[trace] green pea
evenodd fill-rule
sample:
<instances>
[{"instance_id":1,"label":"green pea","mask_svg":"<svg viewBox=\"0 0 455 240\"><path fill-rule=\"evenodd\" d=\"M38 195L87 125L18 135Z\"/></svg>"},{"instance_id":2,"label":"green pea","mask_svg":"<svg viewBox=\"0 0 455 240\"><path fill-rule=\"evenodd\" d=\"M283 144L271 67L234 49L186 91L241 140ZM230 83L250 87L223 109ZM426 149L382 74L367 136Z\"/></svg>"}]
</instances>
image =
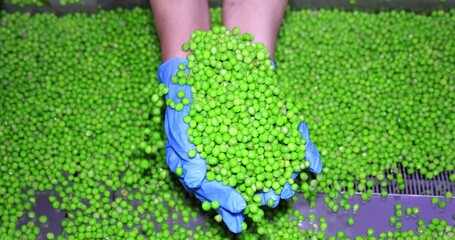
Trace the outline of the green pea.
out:
<instances>
[{"instance_id":1,"label":"green pea","mask_svg":"<svg viewBox=\"0 0 455 240\"><path fill-rule=\"evenodd\" d=\"M182 90L181 90L177 92L177 97L181 99L183 99L185 96L185 92Z\"/></svg>"},{"instance_id":2,"label":"green pea","mask_svg":"<svg viewBox=\"0 0 455 240\"><path fill-rule=\"evenodd\" d=\"M190 158L194 158L195 157L197 153L196 150L192 149L191 148L188 152L188 157Z\"/></svg>"},{"instance_id":3,"label":"green pea","mask_svg":"<svg viewBox=\"0 0 455 240\"><path fill-rule=\"evenodd\" d=\"M262 203L262 197L259 195L254 195L253 197L253 201L257 203Z\"/></svg>"},{"instance_id":4,"label":"green pea","mask_svg":"<svg viewBox=\"0 0 455 240\"><path fill-rule=\"evenodd\" d=\"M221 215L217 214L214 218L216 222L221 222L223 220Z\"/></svg>"},{"instance_id":5,"label":"green pea","mask_svg":"<svg viewBox=\"0 0 455 240\"><path fill-rule=\"evenodd\" d=\"M206 201L202 203L202 209L205 211L209 211L211 209L211 205L210 202Z\"/></svg>"},{"instance_id":6,"label":"green pea","mask_svg":"<svg viewBox=\"0 0 455 240\"><path fill-rule=\"evenodd\" d=\"M436 205L437 203L438 205L439 199L436 197L432 197L431 199L431 203Z\"/></svg>"},{"instance_id":7,"label":"green pea","mask_svg":"<svg viewBox=\"0 0 455 240\"><path fill-rule=\"evenodd\" d=\"M446 207L446 202L444 201L439 201L438 203L438 207L442 209Z\"/></svg>"},{"instance_id":8,"label":"green pea","mask_svg":"<svg viewBox=\"0 0 455 240\"><path fill-rule=\"evenodd\" d=\"M41 224L47 224L48 219L47 216L43 215L40 215L38 219Z\"/></svg>"},{"instance_id":9,"label":"green pea","mask_svg":"<svg viewBox=\"0 0 455 240\"><path fill-rule=\"evenodd\" d=\"M217 210L220 206L219 202L216 200L215 200L211 202L211 208L215 210Z\"/></svg>"},{"instance_id":10,"label":"green pea","mask_svg":"<svg viewBox=\"0 0 455 240\"><path fill-rule=\"evenodd\" d=\"M308 221L312 221L311 222L316 220L316 215L314 214L309 214L308 219L310 220Z\"/></svg>"},{"instance_id":11,"label":"green pea","mask_svg":"<svg viewBox=\"0 0 455 240\"><path fill-rule=\"evenodd\" d=\"M182 176L183 174L183 168L181 167L177 167L175 171L175 172L177 176Z\"/></svg>"},{"instance_id":12,"label":"green pea","mask_svg":"<svg viewBox=\"0 0 455 240\"><path fill-rule=\"evenodd\" d=\"M50 240L55 239L55 237L53 233L52 232L48 232L46 235L46 238Z\"/></svg>"},{"instance_id":13,"label":"green pea","mask_svg":"<svg viewBox=\"0 0 455 240\"><path fill-rule=\"evenodd\" d=\"M392 216L389 218L389 222L394 225L395 225L397 221L397 217L396 216Z\"/></svg>"}]
</instances>

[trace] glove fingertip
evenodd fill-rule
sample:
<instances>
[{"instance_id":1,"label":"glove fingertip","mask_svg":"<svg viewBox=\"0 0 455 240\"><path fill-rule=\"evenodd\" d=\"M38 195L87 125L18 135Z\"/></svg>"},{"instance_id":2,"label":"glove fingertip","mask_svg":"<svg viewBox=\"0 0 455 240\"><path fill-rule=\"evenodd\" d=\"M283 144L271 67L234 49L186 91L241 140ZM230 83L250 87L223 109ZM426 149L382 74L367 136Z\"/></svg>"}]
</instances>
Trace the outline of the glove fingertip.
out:
<instances>
[{"instance_id":1,"label":"glove fingertip","mask_svg":"<svg viewBox=\"0 0 455 240\"><path fill-rule=\"evenodd\" d=\"M280 197L281 196L277 195L277 198L272 199L274 200L274 206L273 204L272 208L275 208L279 205L280 201ZM267 204L266 202L265 206Z\"/></svg>"},{"instance_id":2,"label":"glove fingertip","mask_svg":"<svg viewBox=\"0 0 455 240\"><path fill-rule=\"evenodd\" d=\"M280 203L280 199L276 199L278 200L275 200L274 205L273 204L272 208L276 208L279 204Z\"/></svg>"},{"instance_id":3,"label":"glove fingertip","mask_svg":"<svg viewBox=\"0 0 455 240\"><path fill-rule=\"evenodd\" d=\"M321 172L322 168L322 164L320 154L312 142L309 142L306 149L305 159L309 161L310 163L310 165L309 170L312 172L317 174Z\"/></svg>"},{"instance_id":4,"label":"glove fingertip","mask_svg":"<svg viewBox=\"0 0 455 240\"><path fill-rule=\"evenodd\" d=\"M187 186L192 189L200 187L202 183L203 178L202 180L199 176L191 175L190 177L186 177L184 174L184 181Z\"/></svg>"},{"instance_id":5,"label":"glove fingertip","mask_svg":"<svg viewBox=\"0 0 455 240\"><path fill-rule=\"evenodd\" d=\"M322 162L318 161L320 162L318 162L315 164L313 165L315 166L310 166L309 169L312 173L318 174L322 172Z\"/></svg>"},{"instance_id":6,"label":"glove fingertip","mask_svg":"<svg viewBox=\"0 0 455 240\"><path fill-rule=\"evenodd\" d=\"M237 234L238 233L242 232L242 224L244 220L244 215L241 213L232 213L222 208L219 208L217 211L222 217L223 220L226 225L230 231Z\"/></svg>"},{"instance_id":7,"label":"glove fingertip","mask_svg":"<svg viewBox=\"0 0 455 240\"><path fill-rule=\"evenodd\" d=\"M291 187L289 183L286 183L281 194L281 199L287 199L293 196L294 194L294 192Z\"/></svg>"},{"instance_id":8,"label":"glove fingertip","mask_svg":"<svg viewBox=\"0 0 455 240\"><path fill-rule=\"evenodd\" d=\"M298 175L295 171L294 174L293 172L291 177L294 181Z\"/></svg>"},{"instance_id":9,"label":"glove fingertip","mask_svg":"<svg viewBox=\"0 0 455 240\"><path fill-rule=\"evenodd\" d=\"M232 208L233 212L237 213L241 213L245 209L247 205L243 197L237 198L239 197L234 197L232 201L233 205Z\"/></svg>"},{"instance_id":10,"label":"glove fingertip","mask_svg":"<svg viewBox=\"0 0 455 240\"><path fill-rule=\"evenodd\" d=\"M190 188L198 188L201 186L206 174L206 168L205 161L201 159L199 159L194 161L183 164L183 173L184 171L183 177L185 184Z\"/></svg>"},{"instance_id":11,"label":"glove fingertip","mask_svg":"<svg viewBox=\"0 0 455 240\"><path fill-rule=\"evenodd\" d=\"M309 131L307 126L305 122L301 122L298 128L299 130L302 134L302 139L303 137L306 141L305 159L309 161L310 165L309 170L314 173L319 174L322 170L322 164L320 154L312 142L309 138Z\"/></svg>"}]
</instances>

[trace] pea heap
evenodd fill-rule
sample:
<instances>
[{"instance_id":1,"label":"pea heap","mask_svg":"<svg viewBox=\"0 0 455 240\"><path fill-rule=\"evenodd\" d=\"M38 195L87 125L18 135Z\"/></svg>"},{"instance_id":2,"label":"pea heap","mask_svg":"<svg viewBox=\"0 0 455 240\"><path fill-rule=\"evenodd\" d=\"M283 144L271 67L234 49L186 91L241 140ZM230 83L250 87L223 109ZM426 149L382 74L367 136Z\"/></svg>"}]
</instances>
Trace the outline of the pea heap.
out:
<instances>
[{"instance_id":1,"label":"pea heap","mask_svg":"<svg viewBox=\"0 0 455 240\"><path fill-rule=\"evenodd\" d=\"M198 154L207 161L206 180L211 181L218 181L235 188L242 194L247 204L246 212L256 223L262 219L263 211L258 208L262 203L262 197L255 193L273 191L278 194L282 192L285 184L290 182L294 191L298 188L291 175L300 172L309 166L309 162L304 161L305 142L298 128L303 118L296 115L297 111L293 104L278 98L280 91L269 53L263 44L252 43L254 37L250 34L239 35L240 30L236 27L230 31L223 27L215 27L209 31L197 31L192 34L190 40L181 47L186 51L192 52L187 56L189 73L185 75L183 63L172 81L181 85L188 84L192 85L193 101L189 114L182 119L190 126L188 130L189 139L197 148L188 150L188 157L193 158ZM177 97L182 99L180 103L169 102L169 106L181 111L184 105L190 102L182 90ZM270 198L266 205L272 207L275 201Z\"/></svg>"},{"instance_id":2,"label":"pea heap","mask_svg":"<svg viewBox=\"0 0 455 240\"><path fill-rule=\"evenodd\" d=\"M58 17L53 14L27 14L0 12L0 239L98 239L102 238L139 239L231 239L235 237L224 225L215 221L215 211L202 212L201 203L187 193L165 164L163 121L163 86L157 83L156 71L160 63L159 44L149 9L119 10L90 14L76 13ZM435 197L428 201L428 208L395 205L389 215L390 230L382 232L372 228L360 236L348 236L348 231L362 224L355 216L345 219L346 229L338 229L330 235L331 222L315 213L303 216L302 209L292 209L303 198L314 208L317 192L325 192L325 201L332 211L358 212L362 204L350 204L350 197L357 192L366 200L373 194L372 187L380 185L386 198L389 186L405 187L405 176L399 169L431 179L448 172L451 183L455 182L454 154L455 42L453 35L455 12L435 11L428 15L394 11L377 13L347 12L337 10L299 11L287 10L277 41L276 77L280 92L275 98L294 103L295 113L302 114L309 127L312 140L323 156L324 168L322 173L316 176L303 171L295 181L300 192L289 201L282 201L276 209L263 208L265 222L258 224L247 219L248 228L236 237L243 239L275 238L340 239L368 238L389 239L450 239L454 237L453 219L419 219L424 212L452 205L453 193L448 187L443 197ZM221 23L221 9L213 9L212 13L213 27ZM404 224L407 218L417 220L414 229L406 229ZM45 205L55 212L46 216L40 208ZM312 227L302 228L302 223L309 223ZM215 166L210 166L210 171L215 172Z\"/></svg>"}]
</instances>

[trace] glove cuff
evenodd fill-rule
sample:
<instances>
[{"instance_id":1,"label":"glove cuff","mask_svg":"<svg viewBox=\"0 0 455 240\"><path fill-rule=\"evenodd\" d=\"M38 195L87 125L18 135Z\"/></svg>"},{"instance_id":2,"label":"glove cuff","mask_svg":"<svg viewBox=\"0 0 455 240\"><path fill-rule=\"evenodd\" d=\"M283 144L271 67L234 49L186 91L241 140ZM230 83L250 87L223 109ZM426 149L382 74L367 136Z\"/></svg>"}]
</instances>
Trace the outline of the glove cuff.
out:
<instances>
[{"instance_id":1,"label":"glove cuff","mask_svg":"<svg viewBox=\"0 0 455 240\"><path fill-rule=\"evenodd\" d=\"M171 77L175 75L179 69L178 66L181 64L187 65L188 61L186 58L172 58L163 63L159 66L157 71L158 73L158 81L166 85L168 88L171 82Z\"/></svg>"}]
</instances>

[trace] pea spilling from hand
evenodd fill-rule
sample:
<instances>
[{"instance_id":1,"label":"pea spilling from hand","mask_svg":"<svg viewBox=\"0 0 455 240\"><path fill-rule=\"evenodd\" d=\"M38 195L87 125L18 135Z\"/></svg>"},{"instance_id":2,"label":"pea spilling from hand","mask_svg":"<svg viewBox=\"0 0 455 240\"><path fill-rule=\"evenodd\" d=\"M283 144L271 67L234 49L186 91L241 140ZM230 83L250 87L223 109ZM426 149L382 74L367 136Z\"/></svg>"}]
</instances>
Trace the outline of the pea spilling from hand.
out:
<instances>
[{"instance_id":1,"label":"pea spilling from hand","mask_svg":"<svg viewBox=\"0 0 455 240\"><path fill-rule=\"evenodd\" d=\"M192 82L191 86L193 98L189 113L184 119L189 125L188 133L189 139L197 148L187 151L190 159L197 154L206 159L207 167L206 179L219 181L238 190L242 194L249 205L247 213L255 222L263 219L262 212L256 208L264 203L262 197L255 193L273 191L280 195L288 181L294 182L291 177L292 173L299 173L308 167L303 163L305 156L305 141L298 129L303 117L296 114L298 110L292 102L283 98L278 83L278 78L270 59L270 54L263 44L254 43L252 34L240 34L238 27L231 30L218 26L208 31L194 31L189 41L181 47L185 50L191 50L187 58L189 72L185 74L185 69L179 69L176 75L186 78L185 83ZM274 206L275 202L270 198L264 205ZM177 92L177 98L183 98L184 94ZM205 203L204 210L209 209L209 205Z\"/></svg>"}]
</instances>

